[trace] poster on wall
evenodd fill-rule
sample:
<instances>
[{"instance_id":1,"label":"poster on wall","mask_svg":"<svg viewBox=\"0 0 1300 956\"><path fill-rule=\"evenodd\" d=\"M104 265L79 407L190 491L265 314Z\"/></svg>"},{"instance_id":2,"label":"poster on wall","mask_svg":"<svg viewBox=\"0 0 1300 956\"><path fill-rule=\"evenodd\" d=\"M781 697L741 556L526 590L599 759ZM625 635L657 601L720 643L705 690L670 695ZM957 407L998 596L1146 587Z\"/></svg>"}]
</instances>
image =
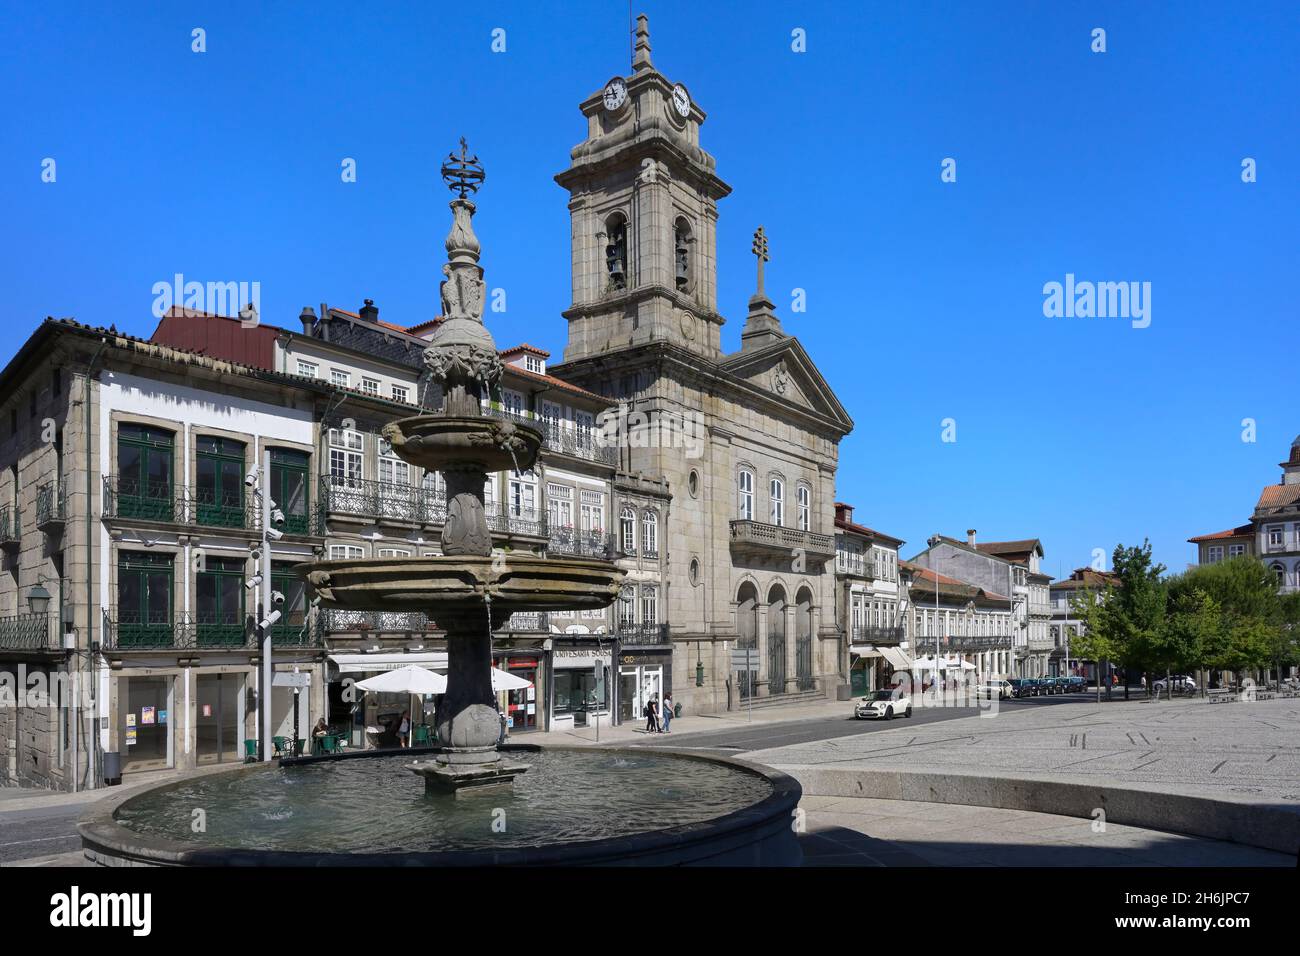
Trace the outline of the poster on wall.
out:
<instances>
[{"instance_id":1,"label":"poster on wall","mask_svg":"<svg viewBox=\"0 0 1300 956\"><path fill-rule=\"evenodd\" d=\"M127 713L126 716L126 726L129 728L134 728L136 725L136 715L133 713Z\"/></svg>"},{"instance_id":2,"label":"poster on wall","mask_svg":"<svg viewBox=\"0 0 1300 956\"><path fill-rule=\"evenodd\" d=\"M151 706L144 706L141 712L141 724L145 726L150 726L155 724L155 708Z\"/></svg>"},{"instance_id":3,"label":"poster on wall","mask_svg":"<svg viewBox=\"0 0 1300 956\"><path fill-rule=\"evenodd\" d=\"M535 701L535 697L536 693L535 686L531 685L527 688L527 694L526 699L530 702Z\"/></svg>"},{"instance_id":4,"label":"poster on wall","mask_svg":"<svg viewBox=\"0 0 1300 956\"><path fill-rule=\"evenodd\" d=\"M526 711L528 715L534 715L536 711L535 704L527 704L527 709Z\"/></svg>"},{"instance_id":5,"label":"poster on wall","mask_svg":"<svg viewBox=\"0 0 1300 956\"><path fill-rule=\"evenodd\" d=\"M166 725L168 721L168 711L164 709L158 711L158 723L161 725Z\"/></svg>"},{"instance_id":6,"label":"poster on wall","mask_svg":"<svg viewBox=\"0 0 1300 956\"><path fill-rule=\"evenodd\" d=\"M208 704L204 704L202 707L202 716L207 718L212 716L212 705Z\"/></svg>"},{"instance_id":7,"label":"poster on wall","mask_svg":"<svg viewBox=\"0 0 1300 956\"><path fill-rule=\"evenodd\" d=\"M137 742L137 731L134 729L128 729L126 732L126 742L127 746L134 746Z\"/></svg>"}]
</instances>

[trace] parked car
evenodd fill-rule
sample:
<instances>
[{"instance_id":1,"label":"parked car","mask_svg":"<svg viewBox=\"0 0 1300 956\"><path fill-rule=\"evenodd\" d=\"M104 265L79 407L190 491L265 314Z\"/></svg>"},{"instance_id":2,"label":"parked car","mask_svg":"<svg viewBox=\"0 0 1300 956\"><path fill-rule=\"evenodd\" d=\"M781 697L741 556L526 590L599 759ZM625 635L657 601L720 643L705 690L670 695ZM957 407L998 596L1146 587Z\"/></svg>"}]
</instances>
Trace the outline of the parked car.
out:
<instances>
[{"instance_id":1,"label":"parked car","mask_svg":"<svg viewBox=\"0 0 1300 956\"><path fill-rule=\"evenodd\" d=\"M899 714L905 717L912 717L912 703L910 697L899 687L873 691L855 705L854 716L858 719L880 718L888 720Z\"/></svg>"},{"instance_id":2,"label":"parked car","mask_svg":"<svg viewBox=\"0 0 1300 956\"><path fill-rule=\"evenodd\" d=\"M1185 675L1175 675L1168 679L1164 678L1157 679L1152 686L1157 693L1165 693L1167 684L1176 692L1195 693L1198 689L1195 680Z\"/></svg>"},{"instance_id":3,"label":"parked car","mask_svg":"<svg viewBox=\"0 0 1300 956\"><path fill-rule=\"evenodd\" d=\"M1087 686L1087 681L1082 676L1071 676L1063 679L1066 681L1067 692L1082 692L1086 690Z\"/></svg>"},{"instance_id":4,"label":"parked car","mask_svg":"<svg viewBox=\"0 0 1300 956\"><path fill-rule=\"evenodd\" d=\"M1000 700L1015 697L1015 689L1008 680L991 680L976 686L975 690L977 698L986 698L991 699L995 697Z\"/></svg>"},{"instance_id":5,"label":"parked car","mask_svg":"<svg viewBox=\"0 0 1300 956\"><path fill-rule=\"evenodd\" d=\"M1066 679L1059 677L1051 677L1045 679L1049 687L1052 694L1059 695L1065 694L1067 691Z\"/></svg>"},{"instance_id":6,"label":"parked car","mask_svg":"<svg viewBox=\"0 0 1300 956\"><path fill-rule=\"evenodd\" d=\"M1019 698L1030 697L1036 695L1036 689L1030 680L1022 678L1014 678L1006 681L1012 688L1014 697Z\"/></svg>"}]
</instances>

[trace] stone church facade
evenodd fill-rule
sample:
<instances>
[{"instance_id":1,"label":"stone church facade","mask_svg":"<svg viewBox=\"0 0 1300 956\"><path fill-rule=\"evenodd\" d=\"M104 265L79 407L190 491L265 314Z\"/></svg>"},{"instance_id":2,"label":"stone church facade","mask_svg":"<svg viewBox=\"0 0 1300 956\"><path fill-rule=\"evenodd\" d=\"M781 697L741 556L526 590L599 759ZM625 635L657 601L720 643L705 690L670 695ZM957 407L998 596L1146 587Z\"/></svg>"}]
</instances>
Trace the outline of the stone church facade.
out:
<instances>
[{"instance_id":1,"label":"stone church facade","mask_svg":"<svg viewBox=\"0 0 1300 956\"><path fill-rule=\"evenodd\" d=\"M796 338L786 334L762 286L766 244L761 228L755 236L759 286L749 301L739 352L723 353L720 332L725 319L717 304L716 204L731 192L699 140L705 115L684 87L657 71L651 60L648 26L640 17L631 76L616 76L580 104L588 125L586 138L572 150L572 164L555 179L570 195L573 276L567 347L553 373L617 403L603 431L617 442L620 471L660 481L666 488L661 612L672 636L672 697L689 713L706 713L741 707L747 697L832 694L843 678L834 608L834 501L839 442L852 430L852 421ZM758 674L745 677L732 669L732 650L757 648Z\"/></svg>"}]
</instances>

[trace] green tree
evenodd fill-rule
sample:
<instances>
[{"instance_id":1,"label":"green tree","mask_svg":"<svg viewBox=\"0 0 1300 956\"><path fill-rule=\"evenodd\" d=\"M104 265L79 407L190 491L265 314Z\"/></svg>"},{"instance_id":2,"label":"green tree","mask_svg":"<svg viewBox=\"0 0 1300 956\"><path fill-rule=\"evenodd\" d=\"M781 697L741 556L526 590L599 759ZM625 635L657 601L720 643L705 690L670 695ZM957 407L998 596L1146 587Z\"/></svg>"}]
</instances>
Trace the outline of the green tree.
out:
<instances>
[{"instance_id":1,"label":"green tree","mask_svg":"<svg viewBox=\"0 0 1300 956\"><path fill-rule=\"evenodd\" d=\"M1219 622L1213 633L1205 637L1196 665L1213 669L1230 671L1239 676L1244 671L1266 668L1286 652L1283 603L1279 597L1276 577L1259 559L1243 556L1216 563L1196 566L1169 582L1171 606L1186 609L1198 592L1212 599L1219 607Z\"/></svg>"},{"instance_id":2,"label":"green tree","mask_svg":"<svg viewBox=\"0 0 1300 956\"><path fill-rule=\"evenodd\" d=\"M1101 602L1103 625L1107 635L1116 647L1114 658L1126 669L1148 669L1165 653L1160 637L1165 615L1167 597L1166 588L1161 578L1166 566L1152 563L1152 549L1148 539L1140 546L1127 547L1117 544L1112 557L1113 572L1120 584L1107 588L1114 595ZM1125 699L1129 696L1127 679L1125 685Z\"/></svg>"}]
</instances>

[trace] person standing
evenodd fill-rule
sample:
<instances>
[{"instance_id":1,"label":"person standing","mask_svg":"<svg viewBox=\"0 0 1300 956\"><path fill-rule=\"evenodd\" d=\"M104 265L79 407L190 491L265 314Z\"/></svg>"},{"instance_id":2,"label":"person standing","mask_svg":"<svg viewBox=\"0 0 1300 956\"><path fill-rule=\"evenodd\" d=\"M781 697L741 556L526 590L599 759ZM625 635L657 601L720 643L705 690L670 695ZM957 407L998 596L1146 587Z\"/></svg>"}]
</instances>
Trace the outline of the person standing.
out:
<instances>
[{"instance_id":1,"label":"person standing","mask_svg":"<svg viewBox=\"0 0 1300 956\"><path fill-rule=\"evenodd\" d=\"M652 695L647 702L646 707L647 724L646 729L646 733L657 733L659 729L657 715L657 695Z\"/></svg>"},{"instance_id":2,"label":"person standing","mask_svg":"<svg viewBox=\"0 0 1300 956\"><path fill-rule=\"evenodd\" d=\"M662 733L670 733L670 724L673 717L673 705L670 693L665 693L662 706Z\"/></svg>"},{"instance_id":3,"label":"person standing","mask_svg":"<svg viewBox=\"0 0 1300 956\"><path fill-rule=\"evenodd\" d=\"M399 745L404 748L409 747L409 738L411 725L409 711L403 711L400 721L398 735Z\"/></svg>"}]
</instances>

